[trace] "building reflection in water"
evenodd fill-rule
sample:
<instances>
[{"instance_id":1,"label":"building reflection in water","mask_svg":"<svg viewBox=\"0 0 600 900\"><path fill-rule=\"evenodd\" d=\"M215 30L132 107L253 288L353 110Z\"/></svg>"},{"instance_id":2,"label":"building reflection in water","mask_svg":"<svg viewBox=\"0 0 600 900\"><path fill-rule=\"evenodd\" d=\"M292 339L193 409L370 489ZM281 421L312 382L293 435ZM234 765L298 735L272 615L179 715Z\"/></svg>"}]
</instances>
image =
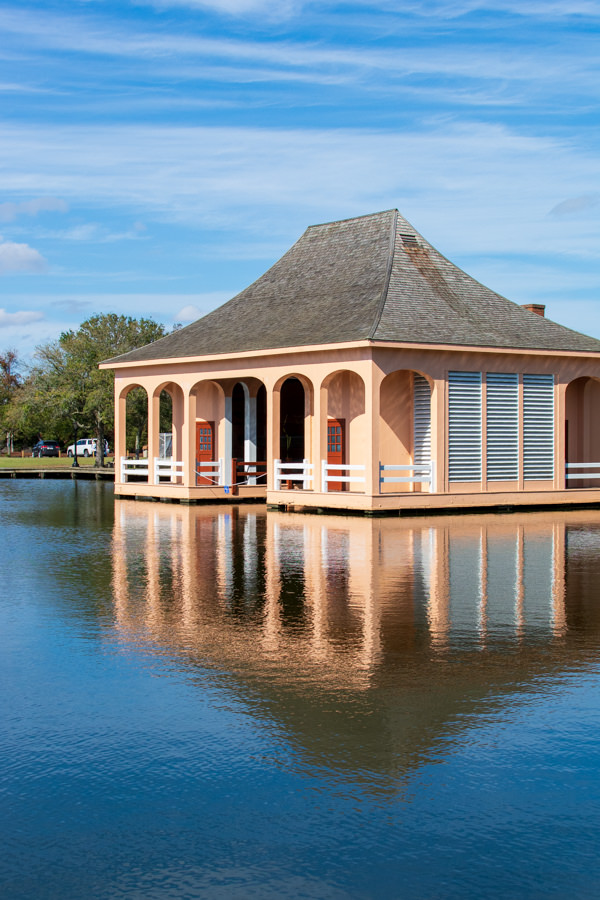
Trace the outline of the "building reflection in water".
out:
<instances>
[{"instance_id":1,"label":"building reflection in water","mask_svg":"<svg viewBox=\"0 0 600 900\"><path fill-rule=\"evenodd\" d=\"M599 625L594 598L599 576L600 514L595 512L422 519L375 519L266 513L263 507L193 507L120 500L116 505L112 560L116 627L123 638L174 658L187 671L217 671L237 697L252 698L253 708L285 730L309 754L335 753L337 765L361 766L361 756L376 753L383 767L411 765L460 732L460 721L496 699L527 689L540 676L559 677L597 658Z\"/></svg>"}]
</instances>

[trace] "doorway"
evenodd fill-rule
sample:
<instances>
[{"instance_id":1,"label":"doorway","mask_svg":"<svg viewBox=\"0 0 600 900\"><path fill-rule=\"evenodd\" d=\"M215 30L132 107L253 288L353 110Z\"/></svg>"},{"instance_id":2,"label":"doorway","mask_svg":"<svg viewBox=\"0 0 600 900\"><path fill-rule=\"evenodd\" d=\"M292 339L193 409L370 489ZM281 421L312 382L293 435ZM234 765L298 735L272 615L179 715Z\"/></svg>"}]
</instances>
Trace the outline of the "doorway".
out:
<instances>
[{"instance_id":1,"label":"doorway","mask_svg":"<svg viewBox=\"0 0 600 900\"><path fill-rule=\"evenodd\" d=\"M215 483L214 476L202 475L201 463L205 463L214 462L214 423L205 421L197 421L196 426L196 470L197 474L196 481L197 485L210 485Z\"/></svg>"},{"instance_id":2,"label":"doorway","mask_svg":"<svg viewBox=\"0 0 600 900\"><path fill-rule=\"evenodd\" d=\"M327 423L327 465L343 465L345 462L345 419L328 418ZM343 482L328 481L328 490L336 491L340 491L344 490L347 483ZM328 470L329 477L343 475L342 470Z\"/></svg>"}]
</instances>

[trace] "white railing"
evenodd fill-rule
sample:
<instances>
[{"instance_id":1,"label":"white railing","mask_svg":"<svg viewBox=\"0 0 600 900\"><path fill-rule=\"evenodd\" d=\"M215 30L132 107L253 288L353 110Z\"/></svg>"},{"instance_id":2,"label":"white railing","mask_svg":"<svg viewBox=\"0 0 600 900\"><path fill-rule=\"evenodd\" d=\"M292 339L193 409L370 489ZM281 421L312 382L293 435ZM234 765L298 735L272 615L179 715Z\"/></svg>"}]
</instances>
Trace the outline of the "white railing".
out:
<instances>
[{"instance_id":1,"label":"white railing","mask_svg":"<svg viewBox=\"0 0 600 900\"><path fill-rule=\"evenodd\" d=\"M328 483L366 483L366 475L347 475L346 472L366 472L366 466L357 464L353 465L347 464L328 463L326 460L321 460L321 483L323 492L328 492ZM339 473L337 475L332 473Z\"/></svg>"},{"instance_id":2,"label":"white railing","mask_svg":"<svg viewBox=\"0 0 600 900\"><path fill-rule=\"evenodd\" d=\"M178 476L183 476L183 467L184 465L182 461L175 461L171 458L154 458L154 484L159 484L161 477L168 477L171 483L175 481Z\"/></svg>"},{"instance_id":3,"label":"white railing","mask_svg":"<svg viewBox=\"0 0 600 900\"><path fill-rule=\"evenodd\" d=\"M596 480L600 479L600 463L591 463L566 463L566 479L569 480Z\"/></svg>"},{"instance_id":4,"label":"white railing","mask_svg":"<svg viewBox=\"0 0 600 900\"><path fill-rule=\"evenodd\" d=\"M122 483L127 483L129 474L130 475L146 476L148 479L149 471L149 463L148 459L129 459L126 457L120 457L120 474Z\"/></svg>"},{"instance_id":5,"label":"white railing","mask_svg":"<svg viewBox=\"0 0 600 900\"><path fill-rule=\"evenodd\" d=\"M274 462L274 490L281 490L281 485L282 481L295 481L302 482L302 487L305 491L309 489L309 484L312 480L313 465L306 459L298 463L290 463L275 459Z\"/></svg>"},{"instance_id":6,"label":"white railing","mask_svg":"<svg viewBox=\"0 0 600 900\"><path fill-rule=\"evenodd\" d=\"M196 461L196 472L197 476L209 479L216 486L223 486L225 483L224 471L225 473L224 459L220 458L216 461Z\"/></svg>"},{"instance_id":7,"label":"white railing","mask_svg":"<svg viewBox=\"0 0 600 900\"><path fill-rule=\"evenodd\" d=\"M380 473L379 478L380 486L385 483L412 483L429 484L429 492L432 493L436 491L435 476L435 462L431 461L429 464L387 465L379 464L379 469ZM414 473L411 475L386 475L387 472L409 472Z\"/></svg>"}]
</instances>

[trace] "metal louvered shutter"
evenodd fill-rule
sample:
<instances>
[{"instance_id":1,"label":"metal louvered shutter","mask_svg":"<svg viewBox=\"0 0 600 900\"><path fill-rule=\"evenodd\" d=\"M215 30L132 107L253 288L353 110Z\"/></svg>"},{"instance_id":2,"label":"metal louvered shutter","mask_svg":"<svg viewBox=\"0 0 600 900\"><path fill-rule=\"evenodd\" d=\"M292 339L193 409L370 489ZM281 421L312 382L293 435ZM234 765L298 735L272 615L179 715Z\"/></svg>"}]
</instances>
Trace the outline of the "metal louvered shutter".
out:
<instances>
[{"instance_id":1,"label":"metal louvered shutter","mask_svg":"<svg viewBox=\"0 0 600 900\"><path fill-rule=\"evenodd\" d=\"M487 479L491 481L517 481L519 476L519 407L518 374L487 373L486 424L487 455L486 468Z\"/></svg>"},{"instance_id":2,"label":"metal louvered shutter","mask_svg":"<svg viewBox=\"0 0 600 900\"><path fill-rule=\"evenodd\" d=\"M449 372L449 482L474 482L481 481L482 469L482 426L481 373L469 372Z\"/></svg>"},{"instance_id":3,"label":"metal louvered shutter","mask_svg":"<svg viewBox=\"0 0 600 900\"><path fill-rule=\"evenodd\" d=\"M523 450L524 480L552 480L554 476L554 375L523 375Z\"/></svg>"},{"instance_id":4,"label":"metal louvered shutter","mask_svg":"<svg viewBox=\"0 0 600 900\"><path fill-rule=\"evenodd\" d=\"M431 392L429 382L421 375L415 373L413 385L414 414L413 423L413 464L418 465L425 465L430 463L431 459Z\"/></svg>"}]
</instances>

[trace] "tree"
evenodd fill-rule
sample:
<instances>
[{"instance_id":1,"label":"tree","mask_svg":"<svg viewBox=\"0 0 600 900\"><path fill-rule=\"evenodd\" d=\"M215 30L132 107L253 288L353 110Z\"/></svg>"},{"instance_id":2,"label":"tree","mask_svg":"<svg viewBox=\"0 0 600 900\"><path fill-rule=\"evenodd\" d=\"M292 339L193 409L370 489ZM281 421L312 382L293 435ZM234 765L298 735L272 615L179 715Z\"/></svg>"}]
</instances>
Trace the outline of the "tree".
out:
<instances>
[{"instance_id":1,"label":"tree","mask_svg":"<svg viewBox=\"0 0 600 900\"><path fill-rule=\"evenodd\" d=\"M21 384L21 378L18 372L19 366L17 352L10 349L0 355L0 419L2 432L6 434L6 442L7 452L11 453L13 449L13 430L10 425L9 414L10 405Z\"/></svg>"},{"instance_id":2,"label":"tree","mask_svg":"<svg viewBox=\"0 0 600 900\"><path fill-rule=\"evenodd\" d=\"M37 407L36 414L39 420L69 423L71 430L78 428L93 429L97 442L96 466L104 466L104 434L114 426L114 373L110 370L99 370L98 365L103 361L154 341L166 334L164 326L150 319L138 319L112 313L92 316L75 331L68 331L61 334L57 341L39 347L36 352L36 365L31 376L33 383L31 390Z\"/></svg>"}]
</instances>

